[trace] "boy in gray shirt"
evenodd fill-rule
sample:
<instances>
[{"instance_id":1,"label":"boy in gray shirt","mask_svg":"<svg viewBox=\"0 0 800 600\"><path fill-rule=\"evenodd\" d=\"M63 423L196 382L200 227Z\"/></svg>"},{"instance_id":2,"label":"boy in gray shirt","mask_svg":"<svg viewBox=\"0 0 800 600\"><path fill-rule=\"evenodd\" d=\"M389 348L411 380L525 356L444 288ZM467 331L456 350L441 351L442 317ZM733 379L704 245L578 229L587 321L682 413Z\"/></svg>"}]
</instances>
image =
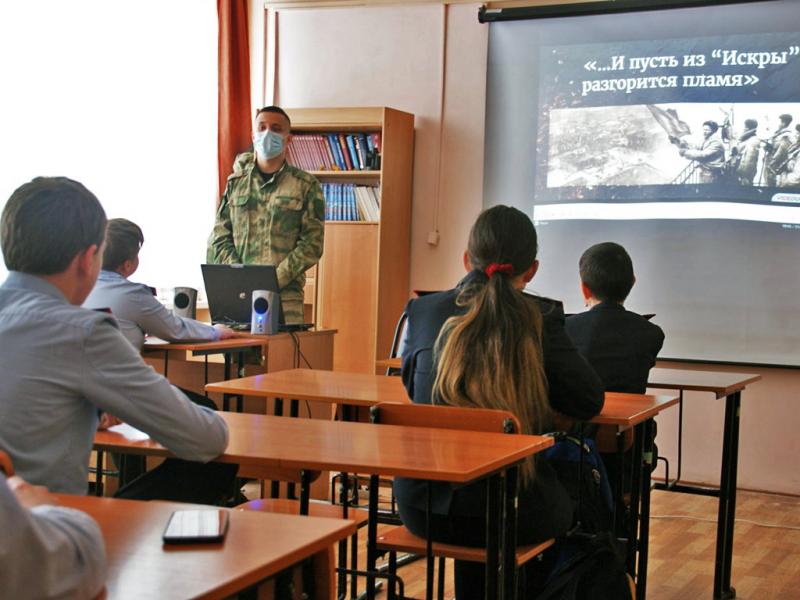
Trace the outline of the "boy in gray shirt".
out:
<instances>
[{"instance_id":1,"label":"boy in gray shirt","mask_svg":"<svg viewBox=\"0 0 800 600\"><path fill-rule=\"evenodd\" d=\"M0 288L0 437L0 446L9 453L19 475L32 483L49 487L53 492L86 493L89 457L100 411L108 413L145 432L180 458L196 462L170 461L144 476L150 478L144 496L135 492L128 496L204 502L217 502L233 478L205 477L201 466L223 452L228 444L227 424L213 411L196 405L140 359L138 352L121 334L112 316L80 307L94 285L102 263L106 218L98 199L80 183L62 178L37 178L17 189L8 200L0 220L0 243L9 275Z\"/></svg>"}]
</instances>

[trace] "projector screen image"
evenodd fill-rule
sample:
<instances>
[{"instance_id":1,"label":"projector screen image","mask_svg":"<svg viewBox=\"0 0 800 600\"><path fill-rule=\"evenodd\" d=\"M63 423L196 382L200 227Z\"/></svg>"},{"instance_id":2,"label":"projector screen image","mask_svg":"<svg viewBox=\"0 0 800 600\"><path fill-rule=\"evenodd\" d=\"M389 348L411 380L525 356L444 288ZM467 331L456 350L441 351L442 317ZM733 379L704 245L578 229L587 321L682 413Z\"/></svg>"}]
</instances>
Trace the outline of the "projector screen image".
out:
<instances>
[{"instance_id":1,"label":"projector screen image","mask_svg":"<svg viewBox=\"0 0 800 600\"><path fill-rule=\"evenodd\" d=\"M540 52L537 148L547 150L538 154L536 204L552 204L536 211L537 219L576 218L619 218L619 213L591 202L646 203L626 209L627 218L719 218L800 223L800 112L800 33L783 34L734 35L543 47ZM684 201L692 204L655 206L651 203ZM579 202L585 207L557 205ZM710 205L697 205L695 201L712 201ZM729 202L756 206L727 206Z\"/></svg>"},{"instance_id":2,"label":"projector screen image","mask_svg":"<svg viewBox=\"0 0 800 600\"><path fill-rule=\"evenodd\" d=\"M662 358L800 366L800 126L800 1L775 0L718 5L490 23L486 121L484 205L512 204L531 215L539 232L541 266L530 291L564 300L567 312L584 311L576 265L582 252L596 242L615 241L624 245L633 257L637 282L625 306L642 313L652 313L667 334Z\"/></svg>"}]
</instances>

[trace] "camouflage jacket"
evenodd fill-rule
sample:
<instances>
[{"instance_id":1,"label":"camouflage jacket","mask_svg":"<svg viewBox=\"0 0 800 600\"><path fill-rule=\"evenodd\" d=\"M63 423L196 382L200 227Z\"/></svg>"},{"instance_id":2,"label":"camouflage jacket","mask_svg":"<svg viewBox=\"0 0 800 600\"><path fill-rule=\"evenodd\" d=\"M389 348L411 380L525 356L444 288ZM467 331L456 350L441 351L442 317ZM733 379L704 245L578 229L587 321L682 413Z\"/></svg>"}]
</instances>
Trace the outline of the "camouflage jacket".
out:
<instances>
[{"instance_id":1,"label":"camouflage jacket","mask_svg":"<svg viewBox=\"0 0 800 600\"><path fill-rule=\"evenodd\" d=\"M208 243L207 261L211 263L271 264L276 266L285 318L287 322L303 322L303 291L306 270L319 261L323 250L324 230L324 198L319 183L313 176L286 163L271 179L267 180L257 168L253 152L247 152L237 156L217 213L214 227Z\"/></svg>"}]
</instances>

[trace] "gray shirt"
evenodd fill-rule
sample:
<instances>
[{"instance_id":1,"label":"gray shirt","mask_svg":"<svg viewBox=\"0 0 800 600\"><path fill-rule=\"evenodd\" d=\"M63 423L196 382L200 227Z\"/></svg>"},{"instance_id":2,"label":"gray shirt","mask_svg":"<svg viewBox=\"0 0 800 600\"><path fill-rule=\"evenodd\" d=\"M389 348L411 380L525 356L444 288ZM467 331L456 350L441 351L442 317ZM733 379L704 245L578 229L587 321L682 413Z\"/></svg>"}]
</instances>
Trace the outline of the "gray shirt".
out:
<instances>
[{"instance_id":1,"label":"gray shirt","mask_svg":"<svg viewBox=\"0 0 800 600\"><path fill-rule=\"evenodd\" d=\"M36 598L87 599L96 597L105 583L106 569L104 542L99 528L95 521L83 512L63 507L44 505L28 510L21 506L8 486L4 475L0 473L0 572L0 599Z\"/></svg>"},{"instance_id":2,"label":"gray shirt","mask_svg":"<svg viewBox=\"0 0 800 600\"><path fill-rule=\"evenodd\" d=\"M154 297L147 286L131 282L118 273L104 270L100 274L94 288L84 303L84 307L93 309L108 308L117 320L122 334L140 351L144 343L144 335L148 334L169 341L206 341L219 339L219 331L212 326L195 320L176 316Z\"/></svg>"},{"instance_id":3,"label":"gray shirt","mask_svg":"<svg viewBox=\"0 0 800 600\"><path fill-rule=\"evenodd\" d=\"M106 411L148 434L182 459L206 462L221 454L227 446L228 432L226 423L211 410L194 404L142 360L138 353L121 334L113 316L71 305L59 290L41 278L12 271L0 289L0 447L9 453L19 475L31 483L48 486L52 492L86 493L89 458L98 419L98 410Z\"/></svg>"}]
</instances>

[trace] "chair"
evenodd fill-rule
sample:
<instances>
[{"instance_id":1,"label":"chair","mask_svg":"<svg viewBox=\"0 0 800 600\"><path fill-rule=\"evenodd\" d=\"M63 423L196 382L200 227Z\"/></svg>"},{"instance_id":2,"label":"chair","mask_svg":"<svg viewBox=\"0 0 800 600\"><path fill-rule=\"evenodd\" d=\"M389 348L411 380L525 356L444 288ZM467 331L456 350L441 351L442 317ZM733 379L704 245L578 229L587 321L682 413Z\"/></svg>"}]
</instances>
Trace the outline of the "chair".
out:
<instances>
[{"instance_id":1,"label":"chair","mask_svg":"<svg viewBox=\"0 0 800 600\"><path fill-rule=\"evenodd\" d=\"M5 477L10 477L14 475L14 471L12 462L8 454L0 449L0 470L7 476Z\"/></svg>"},{"instance_id":2,"label":"chair","mask_svg":"<svg viewBox=\"0 0 800 600\"><path fill-rule=\"evenodd\" d=\"M520 431L520 423L516 416L507 411L484 409L426 405L381 403L371 408L372 422L384 424L489 432L516 433ZM397 552L404 552L425 556L427 550L426 540L413 534L405 526L398 526L378 538L376 546L377 550L389 553L389 572L392 577L396 575ZM444 595L444 562L446 558L482 563L486 562L486 549L450 544L432 543L432 555L439 558L438 578L438 596L441 600ZM555 542L551 539L541 543L517 548L515 564L518 568L541 554ZM394 586L390 586L387 597L391 600L395 598Z\"/></svg>"},{"instance_id":3,"label":"chair","mask_svg":"<svg viewBox=\"0 0 800 600\"><path fill-rule=\"evenodd\" d=\"M406 340L406 334L408 315L404 310L398 321L393 335L392 344L390 349L389 358L395 358L401 356ZM389 367L391 368L387 368L386 375L395 375L399 374L399 370Z\"/></svg>"},{"instance_id":4,"label":"chair","mask_svg":"<svg viewBox=\"0 0 800 600\"><path fill-rule=\"evenodd\" d=\"M330 518L345 518L355 521L358 529L366 525L368 520L368 512L350 507L345 517L344 506L320 501L310 501L308 497L308 489L311 483L320 477L320 471L302 471L286 468L262 468L243 465L240 469L240 476L253 478L262 480L262 495L265 489L263 481L284 482L301 485L301 499L271 497L248 501L239 505L235 509L246 511L253 511ZM357 531L351 538L351 565L353 572L357 571L357 549L358 535ZM347 544L343 539L339 544L339 569L346 569ZM338 597L343 599L346 580L344 572L339 570ZM355 598L356 576L351 577L351 597ZM276 489L271 486L274 494Z\"/></svg>"}]
</instances>

